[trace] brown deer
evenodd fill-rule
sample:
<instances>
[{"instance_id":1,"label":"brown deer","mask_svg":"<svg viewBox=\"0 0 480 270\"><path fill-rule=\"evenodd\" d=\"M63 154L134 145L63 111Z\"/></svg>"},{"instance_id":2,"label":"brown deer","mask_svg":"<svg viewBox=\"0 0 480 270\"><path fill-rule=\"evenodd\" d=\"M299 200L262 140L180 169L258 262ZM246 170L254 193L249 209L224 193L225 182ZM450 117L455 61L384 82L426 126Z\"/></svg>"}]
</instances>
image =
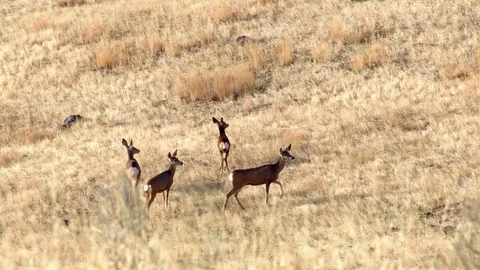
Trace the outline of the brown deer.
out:
<instances>
[{"instance_id":1,"label":"brown deer","mask_svg":"<svg viewBox=\"0 0 480 270\"><path fill-rule=\"evenodd\" d=\"M151 204L155 198L158 193L162 193L165 203L165 209L168 205L169 191L173 183L173 178L175 174L177 164L178 165L183 165L183 162L176 158L177 150L172 154L168 153L168 158L170 162L170 166L169 169L154 177L150 179L144 187L144 192L147 197L148 203L147 208L149 209ZM166 198L164 192L166 190Z\"/></svg>"},{"instance_id":2,"label":"brown deer","mask_svg":"<svg viewBox=\"0 0 480 270\"><path fill-rule=\"evenodd\" d=\"M266 197L265 201L268 206L268 199L270 184L274 183L280 186L281 190L281 198L283 195L283 186L278 180L279 175L285 165L285 160L292 160L296 158L289 153L291 148L291 144L287 147L283 151L281 147L279 152L280 156L279 160L273 164L269 164L254 168L239 170L235 170L230 173L228 177L232 183L232 187L231 191L227 194L225 199L223 211L226 209L228 200L233 194L235 198L240 207L244 210L246 210L239 201L237 196L241 189L245 186L250 185L254 186L261 185L266 185Z\"/></svg>"},{"instance_id":3,"label":"brown deer","mask_svg":"<svg viewBox=\"0 0 480 270\"><path fill-rule=\"evenodd\" d=\"M227 160L229 153L231 145L229 140L225 133L225 129L229 127L227 123L223 121L223 116L219 122L215 117L212 117L213 123L217 124L219 129L219 133L217 145L219 151L221 156L221 160L220 171L221 169L222 171L224 162L225 162L227 171L229 171L228 164L228 160Z\"/></svg>"},{"instance_id":4,"label":"brown deer","mask_svg":"<svg viewBox=\"0 0 480 270\"><path fill-rule=\"evenodd\" d=\"M128 160L126 164L126 173L129 178L135 181L135 187L139 186L138 185L141 174L141 170L139 164L135 158L134 159L134 155L140 153L140 150L134 147L133 145L133 141L131 140L129 145L125 139L122 139L122 144L127 148Z\"/></svg>"}]
</instances>

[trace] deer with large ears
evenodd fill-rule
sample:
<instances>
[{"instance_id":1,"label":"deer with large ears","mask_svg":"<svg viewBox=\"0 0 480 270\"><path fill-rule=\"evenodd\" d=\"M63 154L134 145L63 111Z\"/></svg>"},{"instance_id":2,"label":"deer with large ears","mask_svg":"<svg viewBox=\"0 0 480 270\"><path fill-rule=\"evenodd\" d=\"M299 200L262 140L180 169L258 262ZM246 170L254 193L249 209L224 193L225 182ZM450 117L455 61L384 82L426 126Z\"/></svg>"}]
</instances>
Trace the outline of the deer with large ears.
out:
<instances>
[{"instance_id":1,"label":"deer with large ears","mask_svg":"<svg viewBox=\"0 0 480 270\"><path fill-rule=\"evenodd\" d=\"M141 174L141 170L139 164L135 158L134 159L134 155L140 153L140 150L134 147L133 145L133 141L131 140L129 145L125 139L122 139L122 144L126 147L128 156L128 160L126 164L126 173L129 178L135 181L135 187L139 186L138 185Z\"/></svg>"},{"instance_id":2,"label":"deer with large ears","mask_svg":"<svg viewBox=\"0 0 480 270\"><path fill-rule=\"evenodd\" d=\"M147 206L148 209L158 193L162 193L165 203L165 209L168 205L169 191L173 183L173 178L175 174L177 164L178 165L183 165L183 162L176 158L177 150L172 154L169 151L168 157L170 164L169 169L154 177L150 179L144 187L144 191L148 201ZM164 192L166 190L166 198Z\"/></svg>"},{"instance_id":3,"label":"deer with large ears","mask_svg":"<svg viewBox=\"0 0 480 270\"><path fill-rule=\"evenodd\" d=\"M229 127L227 123L223 121L223 116L219 122L215 117L212 117L213 123L217 124L220 133L218 137L217 146L221 156L221 160L220 169L222 171L224 162L225 162L227 171L229 171L228 164L228 157L231 145L229 140L225 133L225 129Z\"/></svg>"},{"instance_id":4,"label":"deer with large ears","mask_svg":"<svg viewBox=\"0 0 480 270\"><path fill-rule=\"evenodd\" d=\"M266 184L266 197L265 201L268 206L268 199L270 184L274 183L280 186L281 192L280 198L283 196L283 189L282 185L278 180L279 175L285 165L286 160L292 160L296 158L289 153L291 149L291 144L285 149L280 148L279 152L280 158L276 163L253 168L233 171L228 175L228 179L232 182L232 189L226 196L223 209L224 212L229 198L233 195L241 208L245 210L244 208L238 199L237 195L244 186L250 185L255 186Z\"/></svg>"}]
</instances>

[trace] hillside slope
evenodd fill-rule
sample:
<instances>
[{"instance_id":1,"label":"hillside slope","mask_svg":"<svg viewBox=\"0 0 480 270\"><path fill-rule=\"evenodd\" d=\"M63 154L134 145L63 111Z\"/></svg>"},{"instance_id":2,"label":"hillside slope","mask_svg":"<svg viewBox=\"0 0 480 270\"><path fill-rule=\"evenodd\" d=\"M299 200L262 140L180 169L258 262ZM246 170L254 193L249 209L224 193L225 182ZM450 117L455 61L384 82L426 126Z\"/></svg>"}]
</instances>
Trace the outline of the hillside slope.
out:
<instances>
[{"instance_id":1,"label":"hillside slope","mask_svg":"<svg viewBox=\"0 0 480 270\"><path fill-rule=\"evenodd\" d=\"M479 50L480 4L474 0L444 1L340 1L282 0L232 1L73 0L27 1L17 0L0 3L0 176L0 267L75 268L255 268L363 268L473 268L479 266L480 130L480 55ZM264 187L244 188L239 196L246 208L245 212L231 199L226 214L220 210L230 186L224 173L219 172L220 159L216 146L218 130L211 117L223 117L230 126L226 131L232 144L229 162L232 169L253 167L277 160L279 148L292 143L291 154L296 157L279 176L286 193L282 199L277 185L271 188L270 207L264 204ZM167 154L178 149L178 157L185 165L177 169L168 209L163 209L163 198L157 196L147 220L142 210L125 208L121 198L124 165L127 158L121 139L132 140L141 153L136 156L142 169L142 183L167 168ZM81 114L85 119L62 131L62 120L71 114ZM248 36L246 43L236 42L239 36Z\"/></svg>"}]
</instances>

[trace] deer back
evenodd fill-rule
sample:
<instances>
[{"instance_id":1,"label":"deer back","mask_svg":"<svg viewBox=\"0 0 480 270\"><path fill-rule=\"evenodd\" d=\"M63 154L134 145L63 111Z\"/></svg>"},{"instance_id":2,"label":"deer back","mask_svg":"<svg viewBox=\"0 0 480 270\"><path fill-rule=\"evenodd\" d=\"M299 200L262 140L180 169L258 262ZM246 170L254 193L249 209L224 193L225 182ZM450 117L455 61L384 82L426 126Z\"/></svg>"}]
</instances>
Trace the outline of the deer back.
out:
<instances>
[{"instance_id":1,"label":"deer back","mask_svg":"<svg viewBox=\"0 0 480 270\"><path fill-rule=\"evenodd\" d=\"M239 170L233 170L231 179L234 186L255 185L260 185L264 184L268 182L272 182L278 179L278 174L276 171L276 164L270 164L264 165L259 167L247 169Z\"/></svg>"},{"instance_id":2,"label":"deer back","mask_svg":"<svg viewBox=\"0 0 480 270\"><path fill-rule=\"evenodd\" d=\"M173 181L173 178L174 174L172 174L171 170L167 170L156 176L150 179L147 183L147 185L151 185L151 187L153 192L160 192L165 190L172 185Z\"/></svg>"}]
</instances>

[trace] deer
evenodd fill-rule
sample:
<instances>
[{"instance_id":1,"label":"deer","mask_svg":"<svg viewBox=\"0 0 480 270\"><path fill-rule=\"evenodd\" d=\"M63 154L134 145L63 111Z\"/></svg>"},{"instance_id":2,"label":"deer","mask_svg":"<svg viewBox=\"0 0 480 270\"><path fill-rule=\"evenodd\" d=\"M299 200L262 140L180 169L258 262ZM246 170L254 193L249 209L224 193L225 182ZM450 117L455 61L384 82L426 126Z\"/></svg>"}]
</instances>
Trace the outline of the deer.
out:
<instances>
[{"instance_id":1,"label":"deer","mask_svg":"<svg viewBox=\"0 0 480 270\"><path fill-rule=\"evenodd\" d=\"M231 145L229 140L225 133L225 129L229 127L229 126L225 121L224 123L223 117L222 117L219 122L215 117L212 117L213 123L217 124L217 125L219 129L219 134L217 144L217 146L221 156L221 162L219 170L223 170L223 165L225 161L227 171L229 171L228 164L228 160L227 160L229 153Z\"/></svg>"},{"instance_id":2,"label":"deer","mask_svg":"<svg viewBox=\"0 0 480 270\"><path fill-rule=\"evenodd\" d=\"M128 160L126 164L126 173L129 178L133 180L135 180L135 187L139 186L138 185L141 174L141 170L139 164L135 158L134 159L134 155L140 153L140 150L134 147L133 144L133 140L130 140L130 144L128 144L126 140L122 138L122 142L123 146L125 146L127 150Z\"/></svg>"},{"instance_id":3,"label":"deer","mask_svg":"<svg viewBox=\"0 0 480 270\"><path fill-rule=\"evenodd\" d=\"M171 187L173 183L173 179L176 171L176 166L184 164L176 157L177 153L177 149L172 155L169 151L168 157L170 164L169 169L157 175L149 180L144 186L144 191L147 198L147 209L149 210L150 206L158 193L162 193L164 200L166 209L168 206L168 202L169 192ZM165 192L166 190L166 198L165 196Z\"/></svg>"},{"instance_id":4,"label":"deer","mask_svg":"<svg viewBox=\"0 0 480 270\"><path fill-rule=\"evenodd\" d=\"M248 185L254 186L265 185L266 196L265 201L268 206L269 187L273 183L280 186L281 192L280 198L283 197L283 186L278 180L279 174L283 169L287 160L293 160L296 158L289 153L291 149L291 144L284 149L280 148L279 153L280 157L276 163L272 164L268 164L258 167L246 169L233 170L228 176L229 181L232 182L232 189L227 193L223 209L224 212L226 209L228 200L233 194L240 207L244 210L245 209L238 199L238 194L242 188Z\"/></svg>"}]
</instances>

